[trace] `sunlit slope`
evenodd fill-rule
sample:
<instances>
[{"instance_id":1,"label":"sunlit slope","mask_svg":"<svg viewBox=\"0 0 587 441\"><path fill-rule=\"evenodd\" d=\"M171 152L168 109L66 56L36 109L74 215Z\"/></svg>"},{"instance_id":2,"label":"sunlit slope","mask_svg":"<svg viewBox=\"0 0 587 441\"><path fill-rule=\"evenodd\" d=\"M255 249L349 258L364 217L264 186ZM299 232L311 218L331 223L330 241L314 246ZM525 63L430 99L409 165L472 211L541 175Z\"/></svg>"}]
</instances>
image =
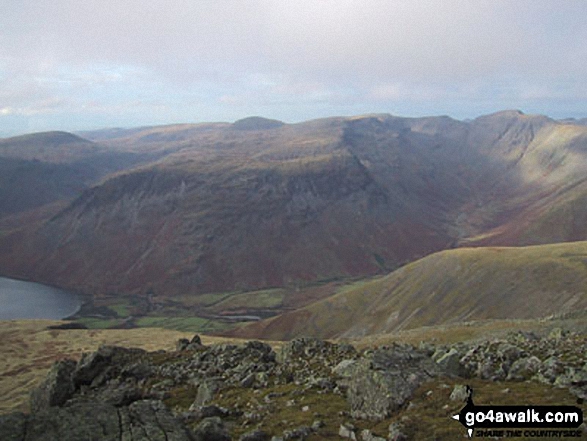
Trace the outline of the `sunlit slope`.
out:
<instances>
[{"instance_id":1,"label":"sunlit slope","mask_svg":"<svg viewBox=\"0 0 587 441\"><path fill-rule=\"evenodd\" d=\"M410 264L383 278L341 293L298 310L240 329L239 334L245 336L261 336L274 339L287 339L302 335L326 337L353 337L377 334L426 326L485 319L518 319L537 318L587 307L587 242L572 243L516 248L494 248L462 249L439 252Z\"/></svg>"}]
</instances>

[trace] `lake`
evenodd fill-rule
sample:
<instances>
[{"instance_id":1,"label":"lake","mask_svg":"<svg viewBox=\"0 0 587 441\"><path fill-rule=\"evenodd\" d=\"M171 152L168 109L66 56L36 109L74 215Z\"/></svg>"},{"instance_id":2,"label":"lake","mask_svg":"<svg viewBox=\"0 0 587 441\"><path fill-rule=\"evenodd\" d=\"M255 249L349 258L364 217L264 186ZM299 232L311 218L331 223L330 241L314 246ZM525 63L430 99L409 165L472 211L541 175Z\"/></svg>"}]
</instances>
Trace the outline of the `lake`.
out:
<instances>
[{"instance_id":1,"label":"lake","mask_svg":"<svg viewBox=\"0 0 587 441\"><path fill-rule=\"evenodd\" d=\"M72 293L56 288L41 284L0 277L0 320L25 319L61 319L71 315L78 311L82 302L78 296Z\"/></svg>"}]
</instances>

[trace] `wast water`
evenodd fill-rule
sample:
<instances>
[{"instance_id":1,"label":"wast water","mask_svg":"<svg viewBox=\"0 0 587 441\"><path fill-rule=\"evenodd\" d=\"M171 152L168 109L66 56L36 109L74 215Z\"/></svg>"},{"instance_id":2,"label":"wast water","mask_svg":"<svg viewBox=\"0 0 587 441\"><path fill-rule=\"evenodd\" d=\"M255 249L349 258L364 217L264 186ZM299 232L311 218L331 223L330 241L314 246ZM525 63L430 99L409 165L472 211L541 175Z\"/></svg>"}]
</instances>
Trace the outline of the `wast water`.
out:
<instances>
[{"instance_id":1,"label":"wast water","mask_svg":"<svg viewBox=\"0 0 587 441\"><path fill-rule=\"evenodd\" d=\"M0 277L0 320L29 319L61 319L71 315L78 311L82 303L80 298L75 294L56 288L41 284Z\"/></svg>"}]
</instances>

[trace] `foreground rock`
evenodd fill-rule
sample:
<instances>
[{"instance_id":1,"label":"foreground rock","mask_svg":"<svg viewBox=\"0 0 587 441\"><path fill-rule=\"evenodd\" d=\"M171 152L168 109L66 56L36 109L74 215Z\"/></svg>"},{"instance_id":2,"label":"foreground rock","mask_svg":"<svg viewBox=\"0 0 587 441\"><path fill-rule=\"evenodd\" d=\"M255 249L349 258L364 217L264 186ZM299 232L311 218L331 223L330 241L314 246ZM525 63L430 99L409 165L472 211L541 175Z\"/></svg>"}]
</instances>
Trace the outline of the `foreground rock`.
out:
<instances>
[{"instance_id":1,"label":"foreground rock","mask_svg":"<svg viewBox=\"0 0 587 441\"><path fill-rule=\"evenodd\" d=\"M28 415L20 414L12 414L5 416L0 416L0 436L2 440L19 441L34 441L38 440L51 441L68 441L93 440L116 441L124 440L129 441L189 441L193 438L182 422L177 419L161 401L140 400L127 407L117 408L111 405L99 402L89 403L78 403L68 407L51 407Z\"/></svg>"},{"instance_id":2,"label":"foreground rock","mask_svg":"<svg viewBox=\"0 0 587 441\"><path fill-rule=\"evenodd\" d=\"M339 372L343 379L341 383L348 387L347 395L351 410L351 415L356 418L383 419L403 406L421 384L442 373L441 368L424 352L407 345L395 345L391 348L379 349L368 353L359 359L351 362L346 361L335 368L335 372Z\"/></svg>"},{"instance_id":3,"label":"foreground rock","mask_svg":"<svg viewBox=\"0 0 587 441\"><path fill-rule=\"evenodd\" d=\"M410 406L417 390L432 381L458 380L460 386L447 391L446 402L458 406L467 397L466 379L475 377L486 381L537 382L568 389L580 399L587 395L587 339L582 336L557 333L545 338L517 332L506 339L435 347L423 345L419 348L401 344L359 352L347 344L335 344L316 339L302 338L286 343L278 355L266 344L254 341L241 345L204 346L198 337L179 341L175 352L146 352L138 349L104 346L94 353L84 355L80 361L65 360L54 364L43 382L31 393L31 414L16 413L0 416L0 441L103 440L130 441L236 440L303 439L314 437L381 440L388 439L409 439L401 423L388 419Z\"/></svg>"}]
</instances>

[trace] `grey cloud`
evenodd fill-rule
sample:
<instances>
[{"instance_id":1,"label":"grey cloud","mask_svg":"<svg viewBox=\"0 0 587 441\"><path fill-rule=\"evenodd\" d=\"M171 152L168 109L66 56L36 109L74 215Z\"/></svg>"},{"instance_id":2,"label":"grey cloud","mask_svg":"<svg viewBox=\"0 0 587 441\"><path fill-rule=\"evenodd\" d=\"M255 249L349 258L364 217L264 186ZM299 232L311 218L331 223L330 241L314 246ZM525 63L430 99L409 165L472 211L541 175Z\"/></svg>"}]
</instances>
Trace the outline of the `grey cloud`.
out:
<instances>
[{"instance_id":1,"label":"grey cloud","mask_svg":"<svg viewBox=\"0 0 587 441\"><path fill-rule=\"evenodd\" d=\"M561 2L542 0L446 0L442 1L416 0L301 0L293 1L247 0L123 0L54 0L48 3L34 0L3 0L0 13L0 78L2 89L0 108L18 108L28 101L61 100L71 103L98 100L105 109L111 105L124 107L121 101L160 99L169 94L168 105L182 107L181 96L198 97L201 107L219 105L208 114L232 116L241 111L265 110L277 118L311 113L311 106L331 104L330 111L369 108L373 111L416 108L424 102L434 101L439 111L460 107L463 113L476 111L479 99L498 106L519 99L519 106L545 98L544 108L566 99L581 97L587 75L587 29L584 25L587 3L577 0ZM60 85L60 80L78 83L79 87ZM509 102L500 99L500 91L507 91ZM324 106L313 113L329 111Z\"/></svg>"}]
</instances>

